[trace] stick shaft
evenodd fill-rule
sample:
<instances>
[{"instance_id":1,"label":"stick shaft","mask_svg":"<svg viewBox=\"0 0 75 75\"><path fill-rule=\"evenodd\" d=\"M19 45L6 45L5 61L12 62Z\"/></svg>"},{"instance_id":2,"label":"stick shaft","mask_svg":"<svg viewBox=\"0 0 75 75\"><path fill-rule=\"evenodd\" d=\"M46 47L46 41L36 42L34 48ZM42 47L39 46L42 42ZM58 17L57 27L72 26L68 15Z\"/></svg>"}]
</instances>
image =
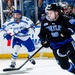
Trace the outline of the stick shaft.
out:
<instances>
[{"instance_id":1,"label":"stick shaft","mask_svg":"<svg viewBox=\"0 0 75 75\"><path fill-rule=\"evenodd\" d=\"M32 57L40 51L43 47L42 45L33 55L28 58L26 62L19 67L19 69L25 65Z\"/></svg>"}]
</instances>

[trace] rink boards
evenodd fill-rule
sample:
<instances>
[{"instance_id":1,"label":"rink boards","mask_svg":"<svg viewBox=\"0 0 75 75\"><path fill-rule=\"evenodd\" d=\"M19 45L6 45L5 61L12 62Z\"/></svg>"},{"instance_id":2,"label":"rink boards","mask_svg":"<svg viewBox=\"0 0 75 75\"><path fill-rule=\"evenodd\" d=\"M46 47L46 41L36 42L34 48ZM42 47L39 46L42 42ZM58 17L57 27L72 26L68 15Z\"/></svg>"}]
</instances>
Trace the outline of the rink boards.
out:
<instances>
[{"instance_id":1,"label":"rink boards","mask_svg":"<svg viewBox=\"0 0 75 75\"><path fill-rule=\"evenodd\" d=\"M11 54L12 50L11 46L7 46L7 40L3 38L3 32L1 32L0 35L1 36L0 39L0 59L7 58L11 58ZM40 26L36 26L35 29L35 34L32 34L32 30L31 32L31 36L30 36L32 40L33 41L36 48L36 50L35 51L39 49L41 46L40 41L38 35L40 30ZM49 57L47 58L53 57L53 55L50 49L51 48L45 48L41 49L41 51L37 53L34 57L35 58L37 58L40 57L38 58L43 57ZM23 46L19 52L18 58L27 58L28 54L27 49L24 47Z\"/></svg>"},{"instance_id":2,"label":"rink boards","mask_svg":"<svg viewBox=\"0 0 75 75\"><path fill-rule=\"evenodd\" d=\"M0 32L0 59L7 58L11 58L12 49L11 46L7 46L7 40L3 38L3 32ZM54 57L51 49L49 48L43 48L33 57L35 58L39 58L43 57L52 58ZM31 34L31 38L34 43L34 44L36 48L36 50L35 51L39 49L41 47L40 40L38 36L40 30L40 26L36 26L35 29L35 33L36 34ZM22 47L19 52L18 58L27 58L28 54L27 49L24 47ZM74 35L73 38L75 37ZM32 31L30 32L32 33Z\"/></svg>"}]
</instances>

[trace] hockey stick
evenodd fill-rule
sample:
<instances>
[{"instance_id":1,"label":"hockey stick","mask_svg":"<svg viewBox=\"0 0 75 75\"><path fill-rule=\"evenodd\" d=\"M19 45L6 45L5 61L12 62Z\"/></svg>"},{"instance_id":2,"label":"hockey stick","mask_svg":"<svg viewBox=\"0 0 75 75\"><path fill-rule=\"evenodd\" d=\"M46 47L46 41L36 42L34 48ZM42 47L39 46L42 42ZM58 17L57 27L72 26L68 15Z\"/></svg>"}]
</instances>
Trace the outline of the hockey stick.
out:
<instances>
[{"instance_id":1,"label":"hockey stick","mask_svg":"<svg viewBox=\"0 0 75 75\"><path fill-rule=\"evenodd\" d=\"M34 54L23 63L20 67L16 68L8 68L2 70L4 71L9 71L20 70L31 58L44 47L42 45Z\"/></svg>"}]
</instances>

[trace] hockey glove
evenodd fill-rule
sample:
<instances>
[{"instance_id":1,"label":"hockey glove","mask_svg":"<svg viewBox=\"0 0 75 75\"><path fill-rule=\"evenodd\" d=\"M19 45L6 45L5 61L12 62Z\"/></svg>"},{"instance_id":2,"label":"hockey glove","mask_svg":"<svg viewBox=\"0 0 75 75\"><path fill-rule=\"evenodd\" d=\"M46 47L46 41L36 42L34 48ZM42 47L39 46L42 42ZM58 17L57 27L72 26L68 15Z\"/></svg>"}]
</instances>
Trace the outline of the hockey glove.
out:
<instances>
[{"instance_id":1,"label":"hockey glove","mask_svg":"<svg viewBox=\"0 0 75 75\"><path fill-rule=\"evenodd\" d=\"M41 41L41 45L43 45L43 47L47 48L48 46L49 48L50 44L48 41Z\"/></svg>"},{"instance_id":2,"label":"hockey glove","mask_svg":"<svg viewBox=\"0 0 75 75\"><path fill-rule=\"evenodd\" d=\"M3 35L4 38L8 40L9 40L13 37L11 35L6 33L6 34Z\"/></svg>"},{"instance_id":3,"label":"hockey glove","mask_svg":"<svg viewBox=\"0 0 75 75\"><path fill-rule=\"evenodd\" d=\"M26 28L20 31L22 34L26 34L28 31L28 29Z\"/></svg>"}]
</instances>

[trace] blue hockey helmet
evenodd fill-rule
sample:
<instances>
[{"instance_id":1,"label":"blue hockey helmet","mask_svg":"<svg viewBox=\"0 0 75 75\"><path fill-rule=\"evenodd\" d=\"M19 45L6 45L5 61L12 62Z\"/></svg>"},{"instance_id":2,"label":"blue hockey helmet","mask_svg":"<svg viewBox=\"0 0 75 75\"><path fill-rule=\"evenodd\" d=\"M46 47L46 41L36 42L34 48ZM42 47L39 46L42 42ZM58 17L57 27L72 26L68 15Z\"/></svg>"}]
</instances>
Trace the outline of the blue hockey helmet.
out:
<instances>
[{"instance_id":1,"label":"blue hockey helmet","mask_svg":"<svg viewBox=\"0 0 75 75\"><path fill-rule=\"evenodd\" d=\"M17 13L21 14L21 11L19 10L14 10L13 13Z\"/></svg>"}]
</instances>

